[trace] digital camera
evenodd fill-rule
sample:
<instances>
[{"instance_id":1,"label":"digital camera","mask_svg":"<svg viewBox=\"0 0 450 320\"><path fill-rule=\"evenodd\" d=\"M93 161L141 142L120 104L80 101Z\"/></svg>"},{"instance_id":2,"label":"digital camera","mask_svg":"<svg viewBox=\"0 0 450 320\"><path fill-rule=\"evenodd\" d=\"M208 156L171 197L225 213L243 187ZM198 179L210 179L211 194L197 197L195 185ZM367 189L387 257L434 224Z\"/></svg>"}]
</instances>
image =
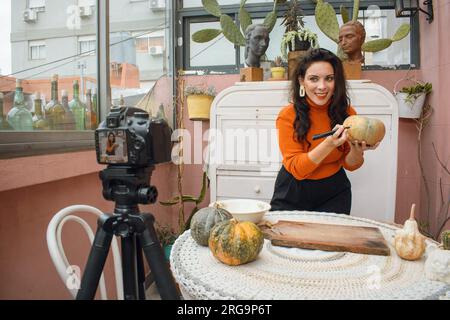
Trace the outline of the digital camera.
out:
<instances>
[{"instance_id":1,"label":"digital camera","mask_svg":"<svg viewBox=\"0 0 450 320\"><path fill-rule=\"evenodd\" d=\"M133 107L112 107L105 121L101 122L95 132L95 142L97 159L98 163L110 165L141 167L151 166L158 163L167 162L171 160L171 151L172 147L171 136L172 131L166 121L162 119L151 118L147 112L141 109Z\"/></svg>"}]
</instances>

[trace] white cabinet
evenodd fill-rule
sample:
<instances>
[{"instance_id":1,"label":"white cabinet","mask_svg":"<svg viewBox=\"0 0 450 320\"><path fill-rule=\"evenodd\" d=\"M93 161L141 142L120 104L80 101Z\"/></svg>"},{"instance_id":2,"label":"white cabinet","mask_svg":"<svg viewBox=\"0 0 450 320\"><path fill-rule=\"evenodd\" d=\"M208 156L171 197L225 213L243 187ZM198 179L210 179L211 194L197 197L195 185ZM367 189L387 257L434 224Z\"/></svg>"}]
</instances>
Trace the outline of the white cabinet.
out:
<instances>
[{"instance_id":1,"label":"white cabinet","mask_svg":"<svg viewBox=\"0 0 450 320\"><path fill-rule=\"evenodd\" d=\"M224 90L214 99L211 110L209 156L209 170L211 181L211 201L233 198L245 198L258 199L270 202L277 173L281 165L281 155L279 150L275 122L279 111L289 103L290 91L290 82L284 81L237 83L233 86ZM394 221L397 164L398 112L397 103L393 95L382 86L365 81L348 81L348 87L351 103L359 114L381 119L386 127L386 136L377 150L365 152L365 165L356 171L347 173L352 184L352 215L386 221Z\"/></svg>"}]
</instances>

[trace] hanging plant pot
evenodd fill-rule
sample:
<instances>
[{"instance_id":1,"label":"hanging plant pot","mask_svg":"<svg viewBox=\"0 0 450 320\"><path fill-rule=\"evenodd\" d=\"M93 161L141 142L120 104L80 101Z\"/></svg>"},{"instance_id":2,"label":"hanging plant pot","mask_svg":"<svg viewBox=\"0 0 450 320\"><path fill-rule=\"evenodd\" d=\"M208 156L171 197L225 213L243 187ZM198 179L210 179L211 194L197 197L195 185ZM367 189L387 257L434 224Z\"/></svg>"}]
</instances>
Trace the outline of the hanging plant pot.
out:
<instances>
[{"instance_id":1,"label":"hanging plant pot","mask_svg":"<svg viewBox=\"0 0 450 320\"><path fill-rule=\"evenodd\" d=\"M296 37L295 40L295 48L292 48L292 47L291 43L288 43L289 52L290 51L305 51L311 48L311 43L308 41L303 41Z\"/></svg>"},{"instance_id":2,"label":"hanging plant pot","mask_svg":"<svg viewBox=\"0 0 450 320\"><path fill-rule=\"evenodd\" d=\"M431 84L425 84L419 81L407 78L403 78L395 83L393 92L398 103L399 111L399 117L406 118L411 118L415 119L420 118L426 97L427 93L431 90ZM415 90L413 90L406 92L401 92L397 91L397 85L404 80L408 80L414 82L416 86L408 87L404 87L401 91L405 89L412 88ZM427 86L429 85L429 89ZM415 89L420 88L417 90Z\"/></svg>"},{"instance_id":3,"label":"hanging plant pot","mask_svg":"<svg viewBox=\"0 0 450 320\"><path fill-rule=\"evenodd\" d=\"M426 95L425 93L420 94L413 97L408 98L408 93L397 93L395 96L398 103L399 109L399 117L406 118L419 118L422 112L423 106L425 101Z\"/></svg>"},{"instance_id":4,"label":"hanging plant pot","mask_svg":"<svg viewBox=\"0 0 450 320\"><path fill-rule=\"evenodd\" d=\"M214 97L207 95L189 95L186 100L188 109L189 119L194 121L199 120L210 120L210 110L212 102Z\"/></svg>"}]
</instances>

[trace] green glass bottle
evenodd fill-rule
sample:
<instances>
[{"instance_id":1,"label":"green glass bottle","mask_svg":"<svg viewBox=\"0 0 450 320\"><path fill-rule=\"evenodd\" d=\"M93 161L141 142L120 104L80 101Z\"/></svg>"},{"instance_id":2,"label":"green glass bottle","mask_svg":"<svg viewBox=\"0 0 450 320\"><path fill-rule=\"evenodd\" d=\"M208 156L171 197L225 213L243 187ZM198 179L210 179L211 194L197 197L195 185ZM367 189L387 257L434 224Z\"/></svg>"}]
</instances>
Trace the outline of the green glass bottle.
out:
<instances>
[{"instance_id":1,"label":"green glass bottle","mask_svg":"<svg viewBox=\"0 0 450 320\"><path fill-rule=\"evenodd\" d=\"M52 75L51 86L51 100L47 104L45 108L45 114L49 124L51 130L64 130L64 121L65 111L62 105L58 99L58 75Z\"/></svg>"},{"instance_id":2,"label":"green glass bottle","mask_svg":"<svg viewBox=\"0 0 450 320\"><path fill-rule=\"evenodd\" d=\"M73 85L73 98L69 103L70 110L71 110L74 116L75 120L75 129L78 130L85 130L85 122L86 106L79 98L79 87L78 80L74 80Z\"/></svg>"},{"instance_id":3,"label":"green glass bottle","mask_svg":"<svg viewBox=\"0 0 450 320\"><path fill-rule=\"evenodd\" d=\"M13 129L19 131L29 131L33 130L33 123L32 116L31 112L27 108L25 102L23 91L21 84L21 80L17 79L16 82L16 88L15 92L13 108L8 112L7 119L8 122Z\"/></svg>"},{"instance_id":4,"label":"green glass bottle","mask_svg":"<svg viewBox=\"0 0 450 320\"><path fill-rule=\"evenodd\" d=\"M64 122L64 130L75 130L76 126L75 118L71 110L70 111L69 102L68 93L66 90L62 90L61 93L61 103L65 111Z\"/></svg>"},{"instance_id":5,"label":"green glass bottle","mask_svg":"<svg viewBox=\"0 0 450 320\"><path fill-rule=\"evenodd\" d=\"M93 110L96 114L97 115L98 115L98 111L97 90L98 89L94 88L92 90L92 106Z\"/></svg>"},{"instance_id":6,"label":"green glass bottle","mask_svg":"<svg viewBox=\"0 0 450 320\"><path fill-rule=\"evenodd\" d=\"M42 102L40 92L36 92L35 94L34 103L34 107L33 126L34 130L48 130L49 126L48 122L44 117L42 111Z\"/></svg>"},{"instance_id":7,"label":"green glass bottle","mask_svg":"<svg viewBox=\"0 0 450 320\"><path fill-rule=\"evenodd\" d=\"M3 93L0 92L0 130L13 130L13 129L9 124L5 117L3 109L4 99L4 97Z\"/></svg>"},{"instance_id":8,"label":"green glass bottle","mask_svg":"<svg viewBox=\"0 0 450 320\"><path fill-rule=\"evenodd\" d=\"M92 96L91 89L87 89L86 94L86 112L85 121L86 129L93 130L97 129L97 116L95 112L94 111L92 101Z\"/></svg>"}]
</instances>

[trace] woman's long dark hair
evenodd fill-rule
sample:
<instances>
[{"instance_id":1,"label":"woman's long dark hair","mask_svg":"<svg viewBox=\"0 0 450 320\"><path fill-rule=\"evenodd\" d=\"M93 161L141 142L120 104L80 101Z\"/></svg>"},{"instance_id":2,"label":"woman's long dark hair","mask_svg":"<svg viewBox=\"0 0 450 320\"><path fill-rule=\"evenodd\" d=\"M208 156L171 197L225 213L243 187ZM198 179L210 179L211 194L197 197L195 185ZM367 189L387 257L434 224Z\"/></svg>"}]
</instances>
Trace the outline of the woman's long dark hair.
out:
<instances>
[{"instance_id":1,"label":"woman's long dark hair","mask_svg":"<svg viewBox=\"0 0 450 320\"><path fill-rule=\"evenodd\" d=\"M328 109L328 115L330 119L330 125L332 129L337 124L342 124L344 120L348 117L347 110L349 103L349 99L347 94L345 77L342 62L334 53L322 48L317 49L310 49L306 55L300 60L292 76L291 90L292 98L296 114L294 123L295 137L300 142L306 141L310 147L310 142L306 140L307 133L311 125L309 114L310 109L306 101L306 97L300 97L299 94L300 87L298 78L304 80L307 69L315 62L329 62L333 68L334 72L335 89L332 98L331 104Z\"/></svg>"}]
</instances>

